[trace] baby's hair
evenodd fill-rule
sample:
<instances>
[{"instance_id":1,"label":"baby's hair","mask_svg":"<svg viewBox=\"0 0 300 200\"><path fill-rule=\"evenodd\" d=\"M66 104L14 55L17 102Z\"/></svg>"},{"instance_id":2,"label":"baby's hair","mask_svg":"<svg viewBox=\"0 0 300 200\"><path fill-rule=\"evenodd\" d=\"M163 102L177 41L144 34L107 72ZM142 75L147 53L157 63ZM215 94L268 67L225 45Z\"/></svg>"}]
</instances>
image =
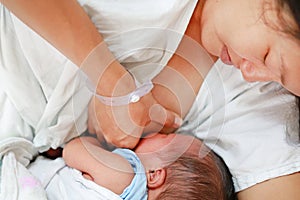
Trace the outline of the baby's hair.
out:
<instances>
[{"instance_id":1,"label":"baby's hair","mask_svg":"<svg viewBox=\"0 0 300 200\"><path fill-rule=\"evenodd\" d=\"M158 197L157 199L162 200L187 199L192 200L235 200L236 196L234 190L231 175L223 160L212 151L210 151L203 157L196 154L189 153L185 153L170 165L165 167L167 173L164 190Z\"/></svg>"}]
</instances>

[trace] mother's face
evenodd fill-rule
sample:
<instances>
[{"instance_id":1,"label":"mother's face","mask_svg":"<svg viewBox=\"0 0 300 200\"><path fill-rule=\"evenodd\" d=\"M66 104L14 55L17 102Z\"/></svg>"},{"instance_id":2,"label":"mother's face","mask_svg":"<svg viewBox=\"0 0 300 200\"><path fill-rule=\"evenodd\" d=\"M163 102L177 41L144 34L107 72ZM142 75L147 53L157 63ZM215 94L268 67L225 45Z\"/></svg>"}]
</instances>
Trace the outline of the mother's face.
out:
<instances>
[{"instance_id":1,"label":"mother's face","mask_svg":"<svg viewBox=\"0 0 300 200\"><path fill-rule=\"evenodd\" d=\"M220 57L223 62L227 64L232 64L240 70L247 81L275 81L281 84L296 95L300 96L300 42L295 39L290 35L284 33L277 27L273 25L279 26L277 14L275 8L274 0L244 0L207 0L203 10L202 25L202 42L204 47L212 54ZM289 16L287 11L283 15L290 25L295 23Z\"/></svg>"}]
</instances>

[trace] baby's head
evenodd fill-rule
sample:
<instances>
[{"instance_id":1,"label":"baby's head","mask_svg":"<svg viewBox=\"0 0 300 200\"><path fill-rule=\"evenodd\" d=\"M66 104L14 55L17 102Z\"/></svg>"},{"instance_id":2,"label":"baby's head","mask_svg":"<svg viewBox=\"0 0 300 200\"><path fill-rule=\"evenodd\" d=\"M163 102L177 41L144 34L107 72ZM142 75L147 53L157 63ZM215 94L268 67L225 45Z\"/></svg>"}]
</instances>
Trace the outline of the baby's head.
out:
<instances>
[{"instance_id":1,"label":"baby's head","mask_svg":"<svg viewBox=\"0 0 300 200\"><path fill-rule=\"evenodd\" d=\"M155 134L141 140L135 151L141 160L146 170L148 183L148 199L161 199L165 200L170 199L192 199L211 200L234 199L234 192L230 174L223 161L199 140L192 136L177 134L171 134L167 135L161 134Z\"/></svg>"}]
</instances>

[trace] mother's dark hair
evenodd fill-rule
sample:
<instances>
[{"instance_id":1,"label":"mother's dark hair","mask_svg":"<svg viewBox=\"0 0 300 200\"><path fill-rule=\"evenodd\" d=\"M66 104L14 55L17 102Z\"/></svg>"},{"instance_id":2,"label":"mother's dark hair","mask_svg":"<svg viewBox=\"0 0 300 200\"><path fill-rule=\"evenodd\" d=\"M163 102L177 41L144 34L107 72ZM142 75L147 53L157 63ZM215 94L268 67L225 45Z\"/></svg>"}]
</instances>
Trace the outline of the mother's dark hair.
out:
<instances>
[{"instance_id":1,"label":"mother's dark hair","mask_svg":"<svg viewBox=\"0 0 300 200\"><path fill-rule=\"evenodd\" d=\"M298 0L276 0L277 2L277 6L280 12L278 12L278 16L280 17L281 22L283 26L286 30L284 31L287 31L300 41L300 1ZM280 13L283 13L280 11L287 9L295 22L297 26L298 27L295 27L284 19Z\"/></svg>"},{"instance_id":2,"label":"mother's dark hair","mask_svg":"<svg viewBox=\"0 0 300 200\"><path fill-rule=\"evenodd\" d=\"M300 41L300 1L298 0L276 0L277 7L278 13L279 18L281 23L281 26L284 27L284 31L292 35L296 39ZM291 24L286 21L282 14L284 9L288 9L289 12L295 23L295 24ZM300 97L298 97L298 101L297 101L299 113L298 122L299 126L297 127L300 127ZM300 143L300 131L298 135L297 145L298 144Z\"/></svg>"}]
</instances>

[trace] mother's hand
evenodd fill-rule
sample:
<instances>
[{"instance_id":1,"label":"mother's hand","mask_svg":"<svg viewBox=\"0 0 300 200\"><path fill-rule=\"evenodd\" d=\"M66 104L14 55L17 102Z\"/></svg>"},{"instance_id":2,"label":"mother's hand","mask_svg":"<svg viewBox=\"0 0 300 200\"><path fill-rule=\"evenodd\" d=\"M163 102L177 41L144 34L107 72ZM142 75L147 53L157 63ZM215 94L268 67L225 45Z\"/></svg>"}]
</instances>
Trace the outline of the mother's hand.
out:
<instances>
[{"instance_id":1,"label":"mother's hand","mask_svg":"<svg viewBox=\"0 0 300 200\"><path fill-rule=\"evenodd\" d=\"M113 106L113 107L105 105L94 96L89 106L89 113L88 128L90 133L96 133L99 140L103 142L103 138L108 143L118 147L129 148L134 148L137 144L143 133L148 132L159 132L163 127L178 128L181 124L181 120L177 114L166 109L155 100L151 93L141 98L138 102L123 106Z\"/></svg>"}]
</instances>

